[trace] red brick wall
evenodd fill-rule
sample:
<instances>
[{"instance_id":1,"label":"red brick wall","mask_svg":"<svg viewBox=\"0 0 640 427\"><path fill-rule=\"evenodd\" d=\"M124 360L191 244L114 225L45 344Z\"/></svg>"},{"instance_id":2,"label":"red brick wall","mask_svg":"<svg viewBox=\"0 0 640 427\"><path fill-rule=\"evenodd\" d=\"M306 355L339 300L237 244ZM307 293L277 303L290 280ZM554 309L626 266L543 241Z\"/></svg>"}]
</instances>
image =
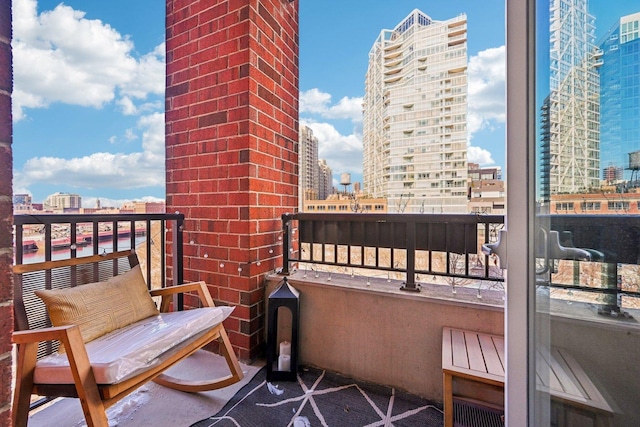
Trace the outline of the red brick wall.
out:
<instances>
[{"instance_id":1,"label":"red brick wall","mask_svg":"<svg viewBox=\"0 0 640 427\"><path fill-rule=\"evenodd\" d=\"M280 0L167 0L166 159L167 211L185 213L185 281L203 280L209 283L215 302L236 306L233 316L225 324L241 360L252 360L260 351L264 336L264 274L281 266L281 214L294 211L297 204L298 72L298 1Z\"/></svg>"},{"instance_id":2,"label":"red brick wall","mask_svg":"<svg viewBox=\"0 0 640 427\"><path fill-rule=\"evenodd\" d=\"M13 292L11 268L13 251L12 230L13 219L12 214L12 126L11 103L12 80L11 25L11 1L1 1L0 6L0 426L10 426L11 412L10 406L11 398L11 377L12 355L11 335L13 331Z\"/></svg>"}]
</instances>

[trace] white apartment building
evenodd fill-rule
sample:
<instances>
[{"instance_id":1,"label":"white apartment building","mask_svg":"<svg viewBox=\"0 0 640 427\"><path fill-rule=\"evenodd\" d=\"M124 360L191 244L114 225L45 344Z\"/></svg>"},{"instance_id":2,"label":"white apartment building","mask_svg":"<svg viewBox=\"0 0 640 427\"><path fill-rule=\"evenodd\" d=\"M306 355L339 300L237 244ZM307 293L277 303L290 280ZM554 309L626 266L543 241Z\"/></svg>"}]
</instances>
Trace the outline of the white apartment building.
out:
<instances>
[{"instance_id":1,"label":"white apartment building","mask_svg":"<svg viewBox=\"0 0 640 427\"><path fill-rule=\"evenodd\" d=\"M299 209L302 210L303 206L303 202L309 192L306 190L318 190L319 181L318 156L318 139L313 135L313 131L307 126L301 125L299 132L299 182L298 186L299 192Z\"/></svg>"},{"instance_id":2,"label":"white apartment building","mask_svg":"<svg viewBox=\"0 0 640 427\"><path fill-rule=\"evenodd\" d=\"M435 21L416 8L392 30L382 30L369 53L369 64L365 82L363 137L364 162L363 167L364 191L375 198L387 197L389 213L466 213L467 207L467 20L464 14L445 21Z\"/></svg>"}]
</instances>

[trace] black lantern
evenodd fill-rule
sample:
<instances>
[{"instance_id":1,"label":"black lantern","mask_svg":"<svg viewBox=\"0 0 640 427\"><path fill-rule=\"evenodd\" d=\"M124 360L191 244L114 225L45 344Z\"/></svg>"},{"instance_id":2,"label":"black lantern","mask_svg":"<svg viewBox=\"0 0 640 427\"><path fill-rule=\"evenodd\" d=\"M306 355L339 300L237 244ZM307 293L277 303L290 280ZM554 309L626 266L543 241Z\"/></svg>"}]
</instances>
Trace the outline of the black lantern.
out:
<instances>
[{"instance_id":1,"label":"black lantern","mask_svg":"<svg viewBox=\"0 0 640 427\"><path fill-rule=\"evenodd\" d=\"M280 286L269 295L268 299L267 352L267 381L276 381L280 380L291 381L297 381L298 363L298 342L299 320L299 292L288 283L285 276Z\"/></svg>"}]
</instances>

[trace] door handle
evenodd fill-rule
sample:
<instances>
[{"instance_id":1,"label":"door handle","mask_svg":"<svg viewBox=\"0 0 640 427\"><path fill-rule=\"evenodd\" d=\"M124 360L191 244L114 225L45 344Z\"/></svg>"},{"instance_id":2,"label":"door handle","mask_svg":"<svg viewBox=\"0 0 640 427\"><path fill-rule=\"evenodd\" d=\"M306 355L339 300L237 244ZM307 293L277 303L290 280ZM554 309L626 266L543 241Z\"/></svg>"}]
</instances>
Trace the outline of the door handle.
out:
<instances>
[{"instance_id":1,"label":"door handle","mask_svg":"<svg viewBox=\"0 0 640 427\"><path fill-rule=\"evenodd\" d=\"M564 246L560 243L559 232L554 230L549 230L549 257L553 259L566 260L576 260L591 261L591 253L586 250L574 247Z\"/></svg>"},{"instance_id":2,"label":"door handle","mask_svg":"<svg viewBox=\"0 0 640 427\"><path fill-rule=\"evenodd\" d=\"M488 256L492 255L496 255L500 260L500 269L506 269L508 261L507 252L507 229L501 229L498 234L497 241L493 243L484 243L481 249L482 253Z\"/></svg>"}]
</instances>

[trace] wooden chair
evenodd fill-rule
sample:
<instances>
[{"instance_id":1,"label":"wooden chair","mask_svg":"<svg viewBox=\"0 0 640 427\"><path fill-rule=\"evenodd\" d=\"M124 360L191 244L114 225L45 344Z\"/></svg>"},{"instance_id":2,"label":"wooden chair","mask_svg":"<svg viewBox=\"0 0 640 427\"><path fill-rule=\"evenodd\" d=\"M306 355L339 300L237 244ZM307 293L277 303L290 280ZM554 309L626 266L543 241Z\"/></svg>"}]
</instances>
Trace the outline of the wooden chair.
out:
<instances>
[{"instance_id":1,"label":"wooden chair","mask_svg":"<svg viewBox=\"0 0 640 427\"><path fill-rule=\"evenodd\" d=\"M38 289L78 286L97 281L103 281L137 265L139 260L133 251L122 251L109 254L72 259L14 266L16 331L13 335L13 341L17 346L17 377L13 406L14 426L27 426L31 395L79 398L88 426L108 426L106 409L150 380L167 387L186 392L197 392L218 389L240 381L243 375L224 327L221 323L181 343L166 353L159 363L132 377L114 384L97 384L91 364L78 326L50 327L45 308L38 304L39 299L34 297L33 290ZM173 377L164 373L168 368L215 340L219 340L230 374L217 379L198 381L189 381ZM37 360L47 354L55 352L57 347L54 341L58 341L66 350L74 384L56 384L34 383L34 376ZM215 307L205 282L197 282L149 291L151 295L161 297L160 312L165 313L169 310L174 295L185 292L196 293L203 307Z\"/></svg>"}]
</instances>

